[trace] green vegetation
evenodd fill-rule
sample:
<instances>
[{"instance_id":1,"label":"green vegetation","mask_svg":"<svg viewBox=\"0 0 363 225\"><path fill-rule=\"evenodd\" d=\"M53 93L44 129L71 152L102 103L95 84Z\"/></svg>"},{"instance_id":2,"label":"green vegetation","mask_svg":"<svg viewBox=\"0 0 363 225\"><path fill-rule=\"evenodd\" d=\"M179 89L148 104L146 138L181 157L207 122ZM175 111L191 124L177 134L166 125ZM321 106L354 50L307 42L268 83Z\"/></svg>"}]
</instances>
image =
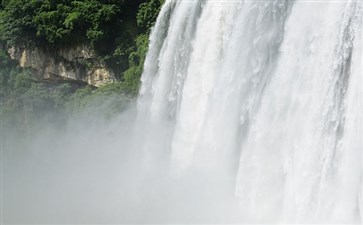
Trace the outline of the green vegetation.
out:
<instances>
[{"instance_id":1,"label":"green vegetation","mask_svg":"<svg viewBox=\"0 0 363 225\"><path fill-rule=\"evenodd\" d=\"M123 90L123 82L118 82L109 84L96 89L95 87L87 86L80 88L75 88L73 83L54 83L46 84L38 82L32 78L31 71L15 68L12 72L12 78L7 85L8 90L2 92L0 104L0 118L2 123L6 122L5 127L18 127L19 129L30 128L40 122L52 121L52 123L58 121L61 126L69 115L78 116L88 116L83 114L86 112L96 114L101 118L107 119L124 110L131 102L132 96L125 94Z\"/></svg>"},{"instance_id":2,"label":"green vegetation","mask_svg":"<svg viewBox=\"0 0 363 225\"><path fill-rule=\"evenodd\" d=\"M138 94L139 82L148 46L148 39L149 33L156 19L163 0L2 0L0 7L0 114L2 118L10 116L17 118L9 123L24 124L29 125L34 119L47 118L46 113L56 112L60 114L74 113L90 106L96 102L104 102L113 99L113 104L104 115L108 116L122 109L126 103ZM119 81L99 88L90 87L70 82L51 82L47 83L37 80L30 69L19 68L18 62L11 60L7 52L10 47L20 47L24 48L43 47L51 49L80 45L85 43L95 49L100 61L105 62L118 76Z\"/></svg>"},{"instance_id":3,"label":"green vegetation","mask_svg":"<svg viewBox=\"0 0 363 225\"><path fill-rule=\"evenodd\" d=\"M94 47L101 59L114 68L119 75L129 68L129 57L137 48L135 41L139 35L147 35L151 27L155 21L163 0L3 0L1 5L0 18L0 28L1 40L5 42L7 46L23 46L29 48L33 46L44 46L56 48L63 46L77 45L81 43L87 43Z\"/></svg>"}]
</instances>

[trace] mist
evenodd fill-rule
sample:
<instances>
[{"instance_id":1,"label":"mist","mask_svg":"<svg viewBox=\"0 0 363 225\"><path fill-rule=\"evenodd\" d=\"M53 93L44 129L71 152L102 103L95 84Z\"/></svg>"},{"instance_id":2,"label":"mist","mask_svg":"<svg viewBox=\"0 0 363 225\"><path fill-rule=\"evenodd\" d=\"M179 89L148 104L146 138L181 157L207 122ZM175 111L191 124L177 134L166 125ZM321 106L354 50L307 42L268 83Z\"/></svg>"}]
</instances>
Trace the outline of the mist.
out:
<instances>
[{"instance_id":1,"label":"mist","mask_svg":"<svg viewBox=\"0 0 363 225\"><path fill-rule=\"evenodd\" d=\"M189 1L166 0L151 33L138 97L111 115L106 114L108 108L117 104L115 99L98 101L75 114L60 116L56 113L24 131L10 127L6 129L2 154L2 187L3 221L7 223L95 223L99 224L124 223L361 223L363 216L362 124L363 118L362 90L363 6L361 1L207 1L201 0Z\"/></svg>"},{"instance_id":2,"label":"mist","mask_svg":"<svg viewBox=\"0 0 363 225\"><path fill-rule=\"evenodd\" d=\"M62 123L48 121L39 123L25 131L7 127L3 129L2 164L2 220L4 224L93 224L138 223L184 223L237 221L236 201L233 195L233 182L216 171L191 171L176 175L171 171L168 156L150 159L145 152L161 152L149 146L141 145L143 125L136 126L137 111L134 102L129 103L125 110L110 118L103 118L101 112L114 103L111 98L107 103L99 102L97 110L93 107L65 117ZM48 112L53 118L63 116ZM155 134L165 132L160 129L154 129Z\"/></svg>"}]
</instances>

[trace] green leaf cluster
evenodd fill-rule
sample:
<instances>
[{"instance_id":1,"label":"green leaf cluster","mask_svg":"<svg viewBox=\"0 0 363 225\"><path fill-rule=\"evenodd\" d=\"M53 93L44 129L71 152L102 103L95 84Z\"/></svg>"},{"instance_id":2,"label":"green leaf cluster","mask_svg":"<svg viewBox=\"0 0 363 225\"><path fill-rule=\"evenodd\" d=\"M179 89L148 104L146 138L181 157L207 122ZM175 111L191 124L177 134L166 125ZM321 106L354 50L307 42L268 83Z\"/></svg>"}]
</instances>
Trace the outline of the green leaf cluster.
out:
<instances>
[{"instance_id":1,"label":"green leaf cluster","mask_svg":"<svg viewBox=\"0 0 363 225\"><path fill-rule=\"evenodd\" d=\"M14 123L29 124L33 121L46 117L45 114L54 112L68 114L83 110L90 107L97 111L100 102L109 103L106 111L102 112L105 116L110 116L122 110L138 92L145 58L148 48L148 37L151 29L155 22L163 0L3 0L0 5L0 117L5 115L18 118ZM36 79L31 70L18 67L17 63L9 57L7 50L12 46L30 48L34 47L59 48L87 43L92 46L99 56L99 60L103 61L119 75L119 81L98 88L87 86L80 88L71 83L43 83Z\"/></svg>"},{"instance_id":2,"label":"green leaf cluster","mask_svg":"<svg viewBox=\"0 0 363 225\"><path fill-rule=\"evenodd\" d=\"M10 45L24 45L44 43L57 45L62 44L69 44L83 42L87 42L94 44L109 35L111 28L120 15L122 6L124 5L124 1L120 0L30 0L8 0L2 2L2 8L0 16L0 23L2 30L3 38Z\"/></svg>"}]
</instances>

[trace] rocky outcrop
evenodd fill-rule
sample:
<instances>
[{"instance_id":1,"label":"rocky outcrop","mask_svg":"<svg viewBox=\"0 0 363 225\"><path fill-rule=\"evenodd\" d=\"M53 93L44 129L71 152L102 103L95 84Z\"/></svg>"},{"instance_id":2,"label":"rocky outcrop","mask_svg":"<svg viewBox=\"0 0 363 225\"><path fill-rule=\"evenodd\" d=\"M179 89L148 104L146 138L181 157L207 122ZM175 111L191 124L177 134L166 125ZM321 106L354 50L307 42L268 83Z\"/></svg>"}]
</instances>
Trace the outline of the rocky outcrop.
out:
<instances>
[{"instance_id":1,"label":"rocky outcrop","mask_svg":"<svg viewBox=\"0 0 363 225\"><path fill-rule=\"evenodd\" d=\"M24 68L29 68L33 70L38 78L39 79L54 81L60 80L81 81L97 87L115 81L115 76L114 72L98 59L94 51L86 45L69 48L61 48L57 50L43 49L41 48L25 49L13 47L8 50L11 57L19 62L19 65Z\"/></svg>"}]
</instances>

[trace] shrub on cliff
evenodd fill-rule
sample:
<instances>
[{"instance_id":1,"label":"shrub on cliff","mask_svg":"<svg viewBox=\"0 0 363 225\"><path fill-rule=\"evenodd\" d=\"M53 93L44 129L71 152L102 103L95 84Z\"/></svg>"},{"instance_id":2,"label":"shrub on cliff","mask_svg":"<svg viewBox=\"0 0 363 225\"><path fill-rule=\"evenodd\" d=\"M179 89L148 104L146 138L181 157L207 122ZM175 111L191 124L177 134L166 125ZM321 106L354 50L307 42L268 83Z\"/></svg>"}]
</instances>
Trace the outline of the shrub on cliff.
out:
<instances>
[{"instance_id":1,"label":"shrub on cliff","mask_svg":"<svg viewBox=\"0 0 363 225\"><path fill-rule=\"evenodd\" d=\"M8 46L26 47L45 46L48 48L58 48L64 46L83 44L89 44L94 47L99 56L100 60L105 62L109 67L113 69L118 78L123 79L126 92L134 94L137 93L139 79L142 72L143 64L147 49L149 32L155 21L163 1L164 0L58 0L3 0L0 6L0 41L3 41Z\"/></svg>"},{"instance_id":2,"label":"shrub on cliff","mask_svg":"<svg viewBox=\"0 0 363 225\"><path fill-rule=\"evenodd\" d=\"M10 0L2 2L2 8L0 17L3 33L3 37L9 45L19 45L38 44L41 42L45 42L49 44L72 44L79 42L89 42L93 44L102 39L111 33L112 26L117 26L112 22L117 20L121 12L121 8L125 2L121 0L118 1L114 0L103 1L97 0L85 0L81 1L75 0Z\"/></svg>"}]
</instances>

